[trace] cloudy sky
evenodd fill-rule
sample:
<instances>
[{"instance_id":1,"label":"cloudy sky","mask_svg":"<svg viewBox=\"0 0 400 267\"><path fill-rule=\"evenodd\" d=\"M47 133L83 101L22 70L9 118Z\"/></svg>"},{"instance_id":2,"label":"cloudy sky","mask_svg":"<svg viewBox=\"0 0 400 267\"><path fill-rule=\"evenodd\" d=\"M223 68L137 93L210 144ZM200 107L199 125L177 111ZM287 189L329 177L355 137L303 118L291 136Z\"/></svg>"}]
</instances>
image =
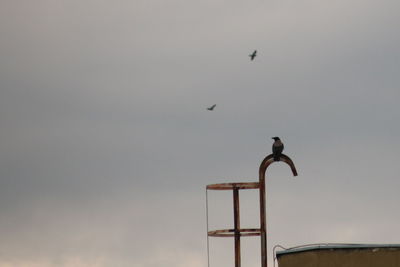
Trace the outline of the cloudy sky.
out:
<instances>
[{"instance_id":1,"label":"cloudy sky","mask_svg":"<svg viewBox=\"0 0 400 267\"><path fill-rule=\"evenodd\" d=\"M294 160L300 176L293 178L287 165L278 162L270 167L267 174L268 248L271 259L273 246L279 244L287 247L320 242L375 243L400 243L398 204L400 200L400 167L398 163L400 126L400 71L400 2L393 0L295 0L129 0L57 0L0 0L0 267L85 267L89 266L146 267L207 267L205 186L212 183L257 181L259 163L271 150L272 136L280 136L285 144L285 153ZM211 191L209 195L209 225L211 229L232 227L232 202L230 193ZM233 240L212 238L210 242L210 263L213 267L233 265ZM258 227L257 191L245 191L241 196L242 227ZM259 266L259 239L248 238L243 241L243 266ZM247 55L258 49L258 56L252 63ZM211 104L218 104L213 113L206 110Z\"/></svg>"}]
</instances>

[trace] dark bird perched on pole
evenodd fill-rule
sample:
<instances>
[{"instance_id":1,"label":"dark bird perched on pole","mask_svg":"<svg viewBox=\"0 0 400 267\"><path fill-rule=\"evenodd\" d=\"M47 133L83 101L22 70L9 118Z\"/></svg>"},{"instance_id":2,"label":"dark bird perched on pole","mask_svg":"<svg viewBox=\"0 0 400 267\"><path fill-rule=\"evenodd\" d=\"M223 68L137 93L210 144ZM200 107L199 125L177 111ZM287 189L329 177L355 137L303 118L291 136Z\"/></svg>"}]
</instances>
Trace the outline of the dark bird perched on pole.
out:
<instances>
[{"instance_id":1,"label":"dark bird perched on pole","mask_svg":"<svg viewBox=\"0 0 400 267\"><path fill-rule=\"evenodd\" d=\"M254 50L254 52L248 56L252 59L250 60L253 61L257 54L257 50Z\"/></svg>"},{"instance_id":2,"label":"dark bird perched on pole","mask_svg":"<svg viewBox=\"0 0 400 267\"><path fill-rule=\"evenodd\" d=\"M271 138L275 140L272 146L272 150L274 159L274 161L280 161L280 157L284 148L284 146L282 142L279 137L272 137L274 138Z\"/></svg>"},{"instance_id":3,"label":"dark bird perched on pole","mask_svg":"<svg viewBox=\"0 0 400 267\"><path fill-rule=\"evenodd\" d=\"M216 104L212 105L212 106L207 108L207 110L212 111L213 111L213 110L216 106Z\"/></svg>"}]
</instances>

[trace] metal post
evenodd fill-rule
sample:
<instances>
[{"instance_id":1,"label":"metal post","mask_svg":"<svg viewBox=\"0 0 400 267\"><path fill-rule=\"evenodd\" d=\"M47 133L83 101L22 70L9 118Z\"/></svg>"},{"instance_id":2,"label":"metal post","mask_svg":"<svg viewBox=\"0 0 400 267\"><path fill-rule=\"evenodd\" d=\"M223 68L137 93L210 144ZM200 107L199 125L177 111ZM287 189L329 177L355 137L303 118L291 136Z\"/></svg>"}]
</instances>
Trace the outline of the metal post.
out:
<instances>
[{"instance_id":1,"label":"metal post","mask_svg":"<svg viewBox=\"0 0 400 267\"><path fill-rule=\"evenodd\" d=\"M234 228L235 248L235 267L240 267L241 265L241 261L240 240L240 220L239 199L239 190L236 186L233 190L233 194L234 214Z\"/></svg>"},{"instance_id":2,"label":"metal post","mask_svg":"<svg viewBox=\"0 0 400 267\"><path fill-rule=\"evenodd\" d=\"M263 160L261 164L259 169L260 203L260 220L261 254L261 263L262 267L268 267L267 254L267 236L266 213L266 195L265 176L266 170L270 164L274 163L274 159L272 153ZM287 163L291 168L293 175L297 177L297 172L293 162L288 156L282 154L280 157L280 161Z\"/></svg>"},{"instance_id":3,"label":"metal post","mask_svg":"<svg viewBox=\"0 0 400 267\"><path fill-rule=\"evenodd\" d=\"M241 255L240 240L242 236L261 236L261 267L268 267L267 254L267 236L266 213L266 190L265 175L267 167L275 161L272 154L266 157L261 163L259 170L259 182L241 183L228 183L207 185L206 190L233 190L234 225L234 229L222 229L209 231L208 226L208 209L207 212L207 228L208 236L223 237L234 237L235 241L234 247L235 255L235 267L241 267ZM240 226L239 190L243 190L246 189L259 189L260 205L260 228L251 228L241 229ZM290 167L294 176L297 176L297 171L292 161L288 156L281 154L279 161L287 163ZM207 210L208 208L208 201L207 203Z\"/></svg>"},{"instance_id":4,"label":"metal post","mask_svg":"<svg viewBox=\"0 0 400 267\"><path fill-rule=\"evenodd\" d=\"M265 175L261 176L261 172L260 174L260 182L259 180L260 186L259 192L260 194L260 228L261 248L261 263L262 267L267 267L267 249L266 228L266 220L265 189Z\"/></svg>"}]
</instances>

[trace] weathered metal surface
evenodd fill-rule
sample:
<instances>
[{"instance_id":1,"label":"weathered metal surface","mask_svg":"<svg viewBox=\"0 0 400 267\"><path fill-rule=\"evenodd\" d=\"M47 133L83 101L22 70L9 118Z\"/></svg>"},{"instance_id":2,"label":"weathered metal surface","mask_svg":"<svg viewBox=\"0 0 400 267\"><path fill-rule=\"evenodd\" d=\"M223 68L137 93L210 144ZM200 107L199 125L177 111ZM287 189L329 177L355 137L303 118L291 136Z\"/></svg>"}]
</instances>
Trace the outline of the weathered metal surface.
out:
<instances>
[{"instance_id":1,"label":"weathered metal surface","mask_svg":"<svg viewBox=\"0 0 400 267\"><path fill-rule=\"evenodd\" d=\"M259 182L235 183L227 183L206 185L207 190L233 190L234 222L234 229L224 229L208 231L208 236L217 237L235 237L235 267L240 267L240 236L261 236L261 263L262 267L267 267L267 242L266 231L267 227L266 220L266 200L265 177L266 170L271 163L275 162L272 153L262 160L259 170ZM239 191L244 189L259 189L260 203L260 228L252 228L240 229L240 223L239 194ZM287 163L290 167L294 176L297 176L297 171L294 164L290 158L283 153L278 160Z\"/></svg>"},{"instance_id":2,"label":"weathered metal surface","mask_svg":"<svg viewBox=\"0 0 400 267\"><path fill-rule=\"evenodd\" d=\"M222 229L218 230L209 231L207 236L220 237L234 237L235 235L235 229ZM260 229L258 228L244 228L242 229L237 229L238 233L239 231L240 236L259 236L260 234Z\"/></svg>"},{"instance_id":3,"label":"weathered metal surface","mask_svg":"<svg viewBox=\"0 0 400 267\"><path fill-rule=\"evenodd\" d=\"M239 189L258 189L259 187L259 183L257 182L246 182L244 183L229 183L213 184L207 185L207 189L210 190L232 190L236 188Z\"/></svg>"},{"instance_id":4,"label":"weathered metal surface","mask_svg":"<svg viewBox=\"0 0 400 267\"><path fill-rule=\"evenodd\" d=\"M234 216L234 224L235 250L235 267L240 267L241 265L241 260L240 239L240 231L239 233L240 225L240 215L239 194L239 190L236 186L233 191L233 196Z\"/></svg>"},{"instance_id":5,"label":"weathered metal surface","mask_svg":"<svg viewBox=\"0 0 400 267\"><path fill-rule=\"evenodd\" d=\"M310 251L321 250L332 250L336 249L340 250L345 249L382 249L380 248L387 249L399 249L400 251L400 244L369 244L349 243L317 243L313 244L309 244L288 248L284 248L282 247L283 250L277 251L275 255L280 256L286 254L290 254L294 253Z\"/></svg>"},{"instance_id":6,"label":"weathered metal surface","mask_svg":"<svg viewBox=\"0 0 400 267\"><path fill-rule=\"evenodd\" d=\"M268 167L270 165L275 161L272 154L270 154L261 162L259 170L259 181L260 191L259 189L260 197L260 220L261 242L261 261L262 267L268 267L267 258L267 240L266 231L267 227L266 220L266 201L265 178L265 174ZM290 167L294 176L297 176L297 171L293 162L289 157L282 153L279 160L287 163Z\"/></svg>"},{"instance_id":7,"label":"weathered metal surface","mask_svg":"<svg viewBox=\"0 0 400 267\"><path fill-rule=\"evenodd\" d=\"M396 267L400 266L400 244L331 244L314 244L296 247L277 252L277 258L280 267L342 267L346 266L357 267L373 266L392 267Z\"/></svg>"}]
</instances>

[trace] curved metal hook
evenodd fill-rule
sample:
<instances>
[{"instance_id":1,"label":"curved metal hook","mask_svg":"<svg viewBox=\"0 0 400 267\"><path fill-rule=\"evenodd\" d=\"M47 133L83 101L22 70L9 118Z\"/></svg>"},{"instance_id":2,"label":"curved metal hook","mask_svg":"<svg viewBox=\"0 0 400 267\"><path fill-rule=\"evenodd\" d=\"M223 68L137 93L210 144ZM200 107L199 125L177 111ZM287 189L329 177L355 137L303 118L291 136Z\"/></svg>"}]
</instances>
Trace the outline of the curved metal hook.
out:
<instances>
[{"instance_id":1,"label":"curved metal hook","mask_svg":"<svg viewBox=\"0 0 400 267\"><path fill-rule=\"evenodd\" d=\"M266 201L265 194L266 190L265 189L265 176L266 170L271 163L275 162L273 154L270 154L262 161L259 170L259 175L260 197L260 218L261 252L261 257L262 267L267 267L268 263L267 262L267 241L266 234L267 230L266 221ZM281 154L280 157L280 161L287 163L290 167L294 176L297 176L297 171L293 162L287 155Z\"/></svg>"},{"instance_id":2,"label":"curved metal hook","mask_svg":"<svg viewBox=\"0 0 400 267\"><path fill-rule=\"evenodd\" d=\"M260 183L262 177L265 178L265 173L268 166L274 162L275 162L273 155L274 154L270 154L263 160L260 166L259 173ZM298 176L297 171L293 162L287 155L281 153L280 160L288 164L290 167L294 176Z\"/></svg>"}]
</instances>

